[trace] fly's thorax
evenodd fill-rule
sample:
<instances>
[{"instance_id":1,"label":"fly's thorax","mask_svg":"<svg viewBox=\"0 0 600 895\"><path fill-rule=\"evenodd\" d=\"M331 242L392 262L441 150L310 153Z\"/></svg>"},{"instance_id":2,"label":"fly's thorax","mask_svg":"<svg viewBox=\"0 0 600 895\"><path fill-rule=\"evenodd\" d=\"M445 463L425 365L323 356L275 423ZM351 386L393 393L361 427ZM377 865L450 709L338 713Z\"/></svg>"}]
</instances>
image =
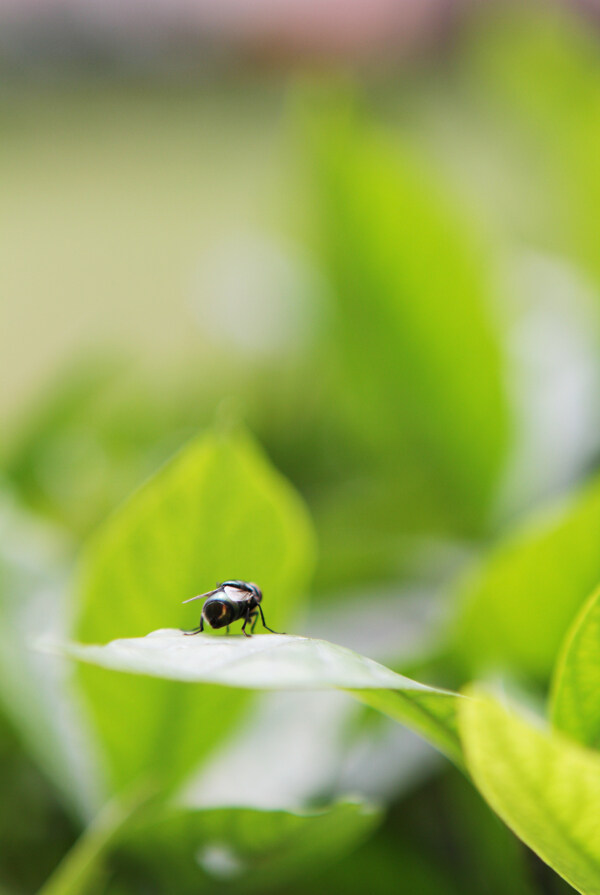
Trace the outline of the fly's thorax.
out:
<instances>
[{"instance_id":1,"label":"fly's thorax","mask_svg":"<svg viewBox=\"0 0 600 895\"><path fill-rule=\"evenodd\" d=\"M245 600L253 603L253 605L258 605L262 599L262 592L258 585L253 582L249 582L238 579L230 579L219 584L220 589L227 593L230 599L237 601Z\"/></svg>"}]
</instances>

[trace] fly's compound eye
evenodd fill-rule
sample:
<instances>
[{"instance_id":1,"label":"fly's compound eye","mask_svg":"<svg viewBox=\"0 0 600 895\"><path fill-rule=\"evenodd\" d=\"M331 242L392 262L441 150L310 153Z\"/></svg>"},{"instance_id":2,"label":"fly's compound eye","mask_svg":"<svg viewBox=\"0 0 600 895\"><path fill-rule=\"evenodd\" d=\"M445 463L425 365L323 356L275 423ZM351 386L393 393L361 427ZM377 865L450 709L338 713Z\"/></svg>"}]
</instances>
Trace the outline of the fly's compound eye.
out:
<instances>
[{"instance_id":1,"label":"fly's compound eye","mask_svg":"<svg viewBox=\"0 0 600 895\"><path fill-rule=\"evenodd\" d=\"M260 588L257 584L253 583L248 583L248 587L252 592L256 598L259 603L262 599L262 592Z\"/></svg>"},{"instance_id":2,"label":"fly's compound eye","mask_svg":"<svg viewBox=\"0 0 600 895\"><path fill-rule=\"evenodd\" d=\"M215 629L228 626L234 620L235 616L234 608L229 601L215 599L206 603L203 612L205 618L209 625Z\"/></svg>"}]
</instances>

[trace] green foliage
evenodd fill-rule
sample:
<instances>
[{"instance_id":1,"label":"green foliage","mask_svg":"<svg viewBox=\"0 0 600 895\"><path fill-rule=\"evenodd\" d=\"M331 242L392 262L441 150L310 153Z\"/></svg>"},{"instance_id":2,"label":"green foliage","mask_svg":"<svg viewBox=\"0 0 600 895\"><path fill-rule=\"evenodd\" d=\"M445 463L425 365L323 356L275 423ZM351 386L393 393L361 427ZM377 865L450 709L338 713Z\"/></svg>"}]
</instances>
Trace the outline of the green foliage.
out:
<instances>
[{"instance_id":1,"label":"green foliage","mask_svg":"<svg viewBox=\"0 0 600 895\"><path fill-rule=\"evenodd\" d=\"M429 860L408 844L403 831L385 829L380 836L375 837L341 861L321 873L315 883L315 888L323 892L343 892L347 895L362 895L365 890L365 879L368 880L368 888L371 895L387 895L392 889L400 895L410 895L417 892L421 895L459 895L461 888L455 884L452 872L445 874L439 865L439 854ZM285 890L290 895L305 895L307 887L293 885ZM475 891L471 885L471 892Z\"/></svg>"},{"instance_id":2,"label":"green foliage","mask_svg":"<svg viewBox=\"0 0 600 895\"><path fill-rule=\"evenodd\" d=\"M81 520L70 516L84 513L88 520L99 497L106 501L106 495L95 493L94 487L103 487L110 495L111 487L107 474L101 475L105 455L97 437L100 396L116 372L106 364L81 364L67 370L59 382L53 382L38 405L34 407L9 442L5 464L6 471L23 501L40 513L45 513L77 527ZM56 474L49 478L43 471L54 464L54 458L67 456L70 462L62 475ZM81 500L82 490L86 491L86 501Z\"/></svg>"},{"instance_id":3,"label":"green foliage","mask_svg":"<svg viewBox=\"0 0 600 895\"><path fill-rule=\"evenodd\" d=\"M414 692L409 689L389 688L378 690L373 689L353 691L353 695L366 704L382 712L402 724L416 731L455 763L458 767L462 767L464 763L457 727L457 700L461 698L456 694L446 691L437 691L430 689Z\"/></svg>"},{"instance_id":4,"label":"green foliage","mask_svg":"<svg viewBox=\"0 0 600 895\"><path fill-rule=\"evenodd\" d=\"M593 356L595 314L568 310L570 284L598 275L600 53L595 39L566 15L520 4L504 29L497 17L456 57L381 91L381 80L359 89L369 114L355 114L354 87L313 92L293 128L311 146L301 174L278 132L283 94L257 85L157 90L115 84L74 93L69 86L4 104L9 220L16 219L2 280L16 307L38 295L58 326L40 326L41 343L24 351L17 339L7 366L18 385L20 362L27 382L64 348L63 319L74 322L84 294L90 314L119 315L119 335L136 333L131 358L149 348L153 377L106 362L72 366L7 433L2 474L26 509L64 527L59 564L38 562L36 533L10 513L0 521L0 891L30 892L66 852L43 892L109 895L318 890L435 895L520 895L565 890L509 830L582 893L599 895L600 595L581 605L600 580L600 485L596 473L598 441L593 411L600 367ZM499 671L542 694L554 666L551 734L470 689L461 695L420 683L331 642L292 635L184 637L175 627L193 628L201 607L180 602L230 576L257 580L264 591L267 622L277 630L310 632L327 597L330 629L408 674L443 686ZM291 700L252 691L339 688L375 711L322 718L321 739L312 736L309 694L295 728L311 766L330 765L305 801L323 811L265 811L197 805L188 795L248 746L247 767L259 791L271 769L256 740L284 758ZM297 495L243 431L208 435L189 444L117 510L84 545L71 607L75 630L65 632L62 584L83 536L179 445L216 415L230 396L279 468L305 496L319 535L315 615L301 616L315 555L311 523ZM497 532L498 497L508 493L506 519L530 494L502 492L505 472L544 462L546 407L533 406L546 359L561 342L550 380L553 413L565 427L544 479L550 495L569 485L565 499ZM384 608L413 591L424 628L432 589L461 597L458 620L441 600L432 637L414 637ZM532 276L533 298L505 288L505 269L553 253ZM433 775L437 757L410 736L386 741L392 727L381 713L415 730L459 767ZM345 801L348 779L363 793L372 785L390 811L369 843L382 814ZM49 628L77 665L27 649ZM95 765L105 771L106 806L85 826L97 804ZM218 244L236 288L209 269ZM253 698L278 709L249 718ZM256 330L230 327L238 309ZM154 365L157 344L177 357ZM476 555L479 565L464 578L465 558ZM565 305L566 334L553 331ZM574 337L586 325L585 353ZM387 601L370 599L384 583ZM402 662L407 643L413 670ZM253 228L267 217L269 233ZM191 308L203 325L193 330Z\"/></svg>"},{"instance_id":5,"label":"green foliage","mask_svg":"<svg viewBox=\"0 0 600 895\"><path fill-rule=\"evenodd\" d=\"M452 895L466 892L473 895L538 895L544 884L532 878L531 870L537 860L488 807L467 776L446 765L437 776L406 797L391 812L388 827L375 836L375 843L385 835L390 852L401 851L402 878L397 884L402 895L432 891ZM548 867L547 876L553 878L548 888L555 895L563 891L555 874ZM433 816L424 807L431 801L437 808ZM451 842L451 848L441 849L440 842ZM385 881L377 891L385 892ZM539 868L547 870L540 861ZM388 875L387 886L392 884Z\"/></svg>"},{"instance_id":6,"label":"green foliage","mask_svg":"<svg viewBox=\"0 0 600 895\"><path fill-rule=\"evenodd\" d=\"M65 549L64 539L57 532L23 511L8 494L0 492L0 706L31 758L61 794L68 812L84 818L97 806L91 761L82 746L85 736L69 694L68 684L61 663L42 661L31 645L36 639L50 630L57 636L65 636L64 576L59 558Z\"/></svg>"},{"instance_id":7,"label":"green foliage","mask_svg":"<svg viewBox=\"0 0 600 895\"><path fill-rule=\"evenodd\" d=\"M233 576L260 581L270 608L269 620L273 626L282 625L298 607L313 563L313 540L306 514L296 495L271 468L247 436L236 432L234 436L210 435L191 443L133 496L98 533L86 549L82 565L80 612L74 631L81 640L101 642L117 636L143 634L159 625L176 620L190 628L190 607L181 608L181 599L214 587L214 582ZM241 694L130 677L126 679L97 669L83 668L79 679L107 761L111 786L118 788L147 773L169 785L182 779L231 727L245 700Z\"/></svg>"},{"instance_id":8,"label":"green foliage","mask_svg":"<svg viewBox=\"0 0 600 895\"><path fill-rule=\"evenodd\" d=\"M82 641L104 641L117 636L137 636L173 620L174 611L182 625L194 607L182 608L180 599L213 587L216 580L223 580L227 568L246 580L259 580L270 606L274 627L281 626L299 606L313 563L313 537L305 509L289 485L269 464L249 436L237 431L230 434L208 435L191 442L129 499L87 544L82 564L81 596L75 630Z\"/></svg>"},{"instance_id":9,"label":"green foliage","mask_svg":"<svg viewBox=\"0 0 600 895\"><path fill-rule=\"evenodd\" d=\"M57 798L57 789L50 784L41 769L45 764L32 749L31 757L0 714L0 789L2 796L0 803L0 894L7 895L36 891L61 858L71 847L79 832L76 824L69 817L65 808L71 808L72 800L67 795L64 807Z\"/></svg>"},{"instance_id":10,"label":"green foliage","mask_svg":"<svg viewBox=\"0 0 600 895\"><path fill-rule=\"evenodd\" d=\"M552 719L557 728L587 746L600 750L600 594L596 592L582 609L565 641L564 647L555 672L551 708Z\"/></svg>"},{"instance_id":11,"label":"green foliage","mask_svg":"<svg viewBox=\"0 0 600 895\"><path fill-rule=\"evenodd\" d=\"M344 388L344 403L355 430L354 437L373 451L378 468L393 463L394 478L387 476L387 488L393 480L396 525L401 525L403 513L411 514L411 528L419 518L429 527L441 524L452 530L479 531L488 519L490 501L504 462L509 434L509 416L503 384L501 350L488 305L490 254L480 246L458 205L452 202L431 171L373 127L349 114L338 98L326 108L327 122L314 127L313 153L324 266L332 284L335 306L334 350Z\"/></svg>"},{"instance_id":12,"label":"green foliage","mask_svg":"<svg viewBox=\"0 0 600 895\"><path fill-rule=\"evenodd\" d=\"M584 892L596 892L593 873L581 856L583 840L560 847L560 811L573 812L577 793L600 759L518 722L491 701L461 697L414 682L352 652L325 642L287 635L259 635L250 639L201 635L188 639L179 631L163 629L150 636L114 639L105 645L71 644L65 651L83 662L80 679L93 711L102 746L112 765L112 786L121 787L137 772L168 788L185 775L228 730L243 703L242 690L340 687L374 708L415 729L468 772L493 808L543 859ZM226 577L219 567L243 545L249 516L258 517L262 536L243 557L235 574L262 582L267 593L286 593L288 601L310 560L310 536L301 508L247 441L212 436L193 443L132 498L95 538L84 561L84 609L78 625L81 640L107 639L162 619L171 607L171 592L187 595L199 589L206 563L212 563L214 579ZM499 546L482 587L471 604L488 622L502 592L525 601L540 623L546 599L561 603L543 649L548 654L566 613L597 573L593 549L583 535L600 522L598 487L592 484L568 509L527 528L513 544ZM194 820L178 808L173 819L161 809L156 815L156 844L142 859L132 838L120 842L125 868L138 858L147 869L158 854L161 866L183 859L178 849L190 850L190 836L182 831L205 823L210 814L200 812ZM531 673L543 669L538 653L518 650L525 641L501 645L502 653ZM562 784L540 810L539 803L542 781L559 773ZM559 561L578 574L568 591L557 570ZM287 605L278 607L269 606L269 622L281 626ZM535 582L541 597L536 607L527 592ZM174 554L182 558L170 581ZM166 832L171 822L181 836ZM236 506L230 517L222 508ZM256 887L271 885L260 877ZM144 849L151 835L143 831ZM252 874L244 881L252 890Z\"/></svg>"},{"instance_id":13,"label":"green foliage","mask_svg":"<svg viewBox=\"0 0 600 895\"><path fill-rule=\"evenodd\" d=\"M493 699L481 697L476 691L469 691L469 698L460 702L459 722L467 767L475 783L490 805L518 836L580 892L590 895L600 894L600 828L598 824L598 806L600 802L600 755L572 743L562 736L549 734L509 712Z\"/></svg>"},{"instance_id":14,"label":"green foliage","mask_svg":"<svg viewBox=\"0 0 600 895\"><path fill-rule=\"evenodd\" d=\"M535 145L535 152L528 157L534 178L543 173L542 187L551 184L550 197L554 213L549 222L553 245L567 250L579 262L583 262L597 282L600 275L596 240L600 182L597 160L600 131L597 112L600 104L600 55L595 37L566 7L555 7L549 16L534 4L525 4L504 16L492 20L491 27L482 30L469 52L469 76L484 92L507 131L522 142Z\"/></svg>"},{"instance_id":15,"label":"green foliage","mask_svg":"<svg viewBox=\"0 0 600 895\"><path fill-rule=\"evenodd\" d=\"M500 667L522 672L543 681L548 679L559 646L572 619L587 596L600 579L600 557L596 546L600 538L600 482L593 481L577 494L543 511L538 511L517 530L509 532L491 551L478 568L460 585L464 605L457 625L456 651L459 660L472 675Z\"/></svg>"},{"instance_id":16,"label":"green foliage","mask_svg":"<svg viewBox=\"0 0 600 895\"><path fill-rule=\"evenodd\" d=\"M167 895L173 891L173 880L177 880L177 893L214 892L217 885L241 892L266 892L294 880L312 876L325 864L340 859L371 833L380 821L380 812L360 804L340 803L324 811L301 814L235 809L196 810L190 808L171 808L155 817L151 815L128 830L115 856L116 878L126 877L139 865L143 866L155 892Z\"/></svg>"},{"instance_id":17,"label":"green foliage","mask_svg":"<svg viewBox=\"0 0 600 895\"><path fill-rule=\"evenodd\" d=\"M198 429L200 413L195 407L191 413L183 408L194 402L189 394L180 390L175 398L148 387L125 362L81 359L69 364L59 377L47 385L41 397L22 423L9 439L5 467L19 498L31 509L70 530L79 538L88 534L124 497L173 452L188 431L190 435Z\"/></svg>"},{"instance_id":18,"label":"green foliage","mask_svg":"<svg viewBox=\"0 0 600 895\"><path fill-rule=\"evenodd\" d=\"M185 676L186 683L118 675L108 670L87 668L78 676L110 774L109 787L118 792L135 780L149 780L159 799L149 810L118 796L97 818L47 884L45 891L79 893L106 876L109 854L113 854L117 885L128 879L132 867L169 893L174 877L180 891L213 890L216 881L198 867L200 850L206 846L205 866L210 866L209 847L225 843L243 861L247 890L262 890L309 872L351 848L376 822L378 813L343 804L315 816L167 808L162 803L170 787L187 775L228 731L248 697L241 690L193 683L203 676ZM171 618L179 599L233 574L258 579L268 595L269 622L281 626L298 606L312 563L312 534L304 510L290 488L273 471L246 435L208 436L192 443L131 498L95 538L83 557L81 615L75 624L80 636L96 640L124 630L146 630L149 622ZM186 638L176 631L176 640L196 652L203 643L207 655L231 651L230 638ZM237 660L240 650L276 643L282 638L273 636L235 642ZM229 683L253 685L252 670L242 664ZM359 658L352 683L368 684L368 663ZM228 673L226 660L222 669L204 679L223 682ZM266 675L277 675L285 663L266 663ZM372 663L373 668L393 679L400 677ZM154 638L141 638L139 642L151 644ZM81 645L82 652L99 648ZM177 609L183 624L185 611ZM319 667L327 668L327 655Z\"/></svg>"},{"instance_id":19,"label":"green foliage","mask_svg":"<svg viewBox=\"0 0 600 895\"><path fill-rule=\"evenodd\" d=\"M153 794L141 786L118 798L110 800L88 826L48 879L40 891L39 895L79 895L83 893L99 891L106 878L105 861L108 854L122 835L123 831L141 811L147 810Z\"/></svg>"}]
</instances>

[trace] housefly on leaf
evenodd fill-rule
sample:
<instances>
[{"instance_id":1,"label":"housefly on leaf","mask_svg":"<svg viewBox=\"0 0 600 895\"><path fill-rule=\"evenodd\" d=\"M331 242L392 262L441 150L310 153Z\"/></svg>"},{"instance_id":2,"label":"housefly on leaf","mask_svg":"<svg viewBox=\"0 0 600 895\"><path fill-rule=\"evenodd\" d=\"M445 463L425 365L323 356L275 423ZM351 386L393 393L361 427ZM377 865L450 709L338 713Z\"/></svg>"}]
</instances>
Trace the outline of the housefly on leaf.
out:
<instances>
[{"instance_id":1,"label":"housefly on leaf","mask_svg":"<svg viewBox=\"0 0 600 895\"><path fill-rule=\"evenodd\" d=\"M246 630L246 626L251 622L251 630L253 634L259 614L265 628L273 633L277 633L267 626L261 604L262 598L262 591L256 584L239 580L227 580L217 585L215 590L193 597L182 602L188 603L198 599L205 599L198 627L189 631L182 631L187 635L192 635L203 631L205 622L213 629L226 627L228 632L230 624L243 619L242 633L248 637L252 636Z\"/></svg>"}]
</instances>

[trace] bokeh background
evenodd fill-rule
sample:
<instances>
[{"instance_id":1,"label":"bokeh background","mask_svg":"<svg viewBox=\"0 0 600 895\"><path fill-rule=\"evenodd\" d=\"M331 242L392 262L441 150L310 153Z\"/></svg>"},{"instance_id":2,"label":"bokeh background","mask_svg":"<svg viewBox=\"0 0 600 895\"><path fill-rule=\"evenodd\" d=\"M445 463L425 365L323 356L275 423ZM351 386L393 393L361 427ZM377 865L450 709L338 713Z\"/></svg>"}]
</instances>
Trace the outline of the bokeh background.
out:
<instances>
[{"instance_id":1,"label":"bokeh background","mask_svg":"<svg viewBox=\"0 0 600 895\"><path fill-rule=\"evenodd\" d=\"M543 698L558 645L576 609L600 576L594 541L600 527L596 473L600 446L600 217L600 8L594 3L510 3L460 0L309 0L145 1L3 0L0 4L0 165L2 180L0 410L2 417L0 514L3 618L0 639L0 892L36 892L81 831L42 764L15 671L15 650L23 633L56 625L55 611L82 544L109 513L186 440L207 428L242 421L305 499L317 533L318 560L307 614L297 620L296 631L329 638L424 680L450 687L475 677L500 676L535 701ZM276 874L262 890L432 893L558 893L569 890L502 826L460 774L413 735L340 696L287 695L260 698L252 717L201 772L196 789L203 804L297 810L351 796L383 807L381 824L339 855L334 848ZM534 564L523 591L497 568L521 535L554 524L565 506L583 499L589 551L582 557L577 532L555 591L540 591ZM139 858L116 865L98 892L164 892ZM199 861L203 891L245 891L244 873L220 853ZM259 786L230 770L249 748L265 756L271 775ZM167 891L188 892L183 874Z\"/></svg>"}]
</instances>

